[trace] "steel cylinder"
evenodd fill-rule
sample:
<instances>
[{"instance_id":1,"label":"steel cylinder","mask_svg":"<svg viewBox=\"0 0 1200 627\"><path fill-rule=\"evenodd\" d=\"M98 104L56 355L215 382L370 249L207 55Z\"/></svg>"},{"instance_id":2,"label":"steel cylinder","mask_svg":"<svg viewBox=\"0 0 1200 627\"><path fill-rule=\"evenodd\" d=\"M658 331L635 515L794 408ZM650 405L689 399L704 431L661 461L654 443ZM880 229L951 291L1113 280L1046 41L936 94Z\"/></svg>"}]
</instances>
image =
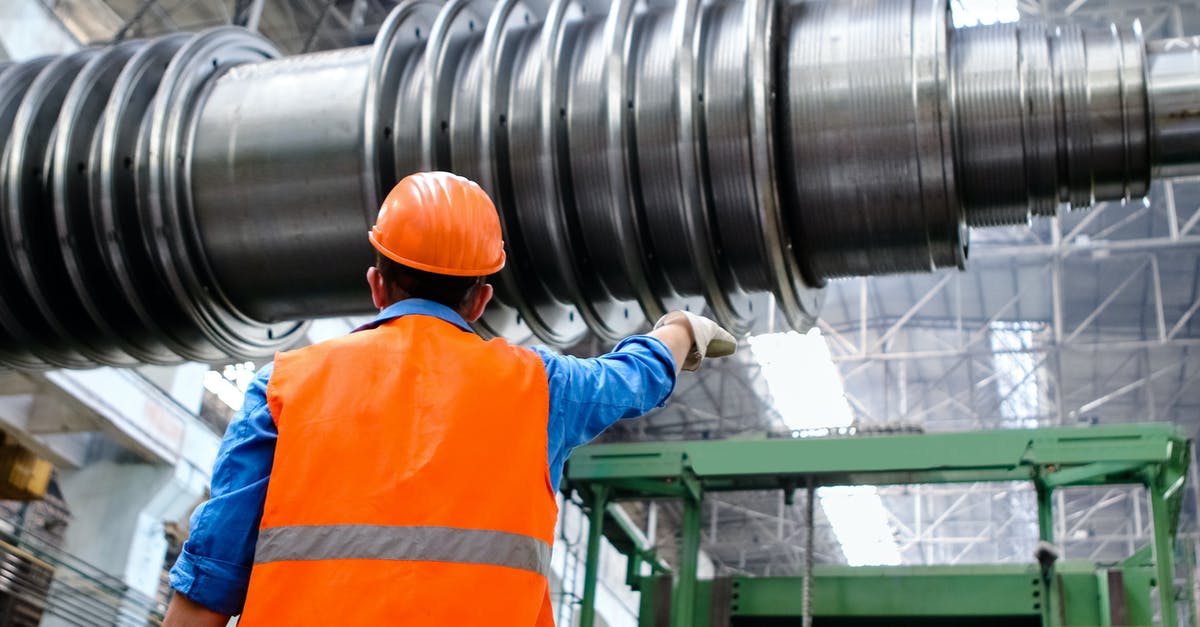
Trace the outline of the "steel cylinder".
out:
<instances>
[{"instance_id":1,"label":"steel cylinder","mask_svg":"<svg viewBox=\"0 0 1200 627\"><path fill-rule=\"evenodd\" d=\"M1195 79L1200 73L1200 36L1151 42L1148 47L1149 91L1153 117L1151 127L1153 131L1152 150L1155 176L1164 177L1200 175L1200 162L1195 158L1200 142L1200 82Z\"/></svg>"},{"instance_id":2,"label":"steel cylinder","mask_svg":"<svg viewBox=\"0 0 1200 627\"><path fill-rule=\"evenodd\" d=\"M356 282L346 279L361 274L373 261L362 241L374 220L374 207L379 204L374 164L365 153L365 121L363 106L370 60L370 48L357 48L237 66L214 80L196 120L190 155L190 179L198 239L203 242L214 282L237 309L257 320L302 319L316 310L328 315L359 313L370 305L363 278Z\"/></svg>"},{"instance_id":3,"label":"steel cylinder","mask_svg":"<svg viewBox=\"0 0 1200 627\"><path fill-rule=\"evenodd\" d=\"M22 368L264 357L301 339L307 318L370 312L363 276L372 256L365 236L383 193L407 173L428 169L452 170L478 181L497 201L510 260L493 279L498 298L477 327L484 334L570 345L589 332L615 341L672 308L705 309L739 334L765 313L764 292L795 329L808 328L819 313L821 285L839 277L962 267L967 261L968 227L1017 224L1067 208L1143 195L1152 177L1195 173L1200 162L1200 64L1194 39L1144 44L1136 24L1099 28L1026 22L953 30L945 0L680 0L675 2L555 0L543 11L520 0L405 0L395 7L372 46L282 58L271 44L249 31L226 27L0 67L0 292L0 362Z\"/></svg>"}]
</instances>

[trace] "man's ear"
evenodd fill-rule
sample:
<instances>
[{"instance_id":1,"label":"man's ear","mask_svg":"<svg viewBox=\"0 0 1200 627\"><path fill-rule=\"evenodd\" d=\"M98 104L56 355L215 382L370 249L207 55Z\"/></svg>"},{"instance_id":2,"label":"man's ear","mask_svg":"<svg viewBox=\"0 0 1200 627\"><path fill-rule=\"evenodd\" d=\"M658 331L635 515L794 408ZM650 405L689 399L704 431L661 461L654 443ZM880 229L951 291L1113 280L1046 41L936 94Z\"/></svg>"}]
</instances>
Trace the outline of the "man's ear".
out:
<instances>
[{"instance_id":1,"label":"man's ear","mask_svg":"<svg viewBox=\"0 0 1200 627\"><path fill-rule=\"evenodd\" d=\"M485 283L470 291L471 295L464 312L464 319L469 323L474 323L481 317L487 305L490 301L494 293L494 289L491 284Z\"/></svg>"},{"instance_id":2,"label":"man's ear","mask_svg":"<svg viewBox=\"0 0 1200 627\"><path fill-rule=\"evenodd\" d=\"M390 297L384 277L377 267L372 266L367 269L366 278L371 290L372 300L375 307L382 311L390 304Z\"/></svg>"}]
</instances>

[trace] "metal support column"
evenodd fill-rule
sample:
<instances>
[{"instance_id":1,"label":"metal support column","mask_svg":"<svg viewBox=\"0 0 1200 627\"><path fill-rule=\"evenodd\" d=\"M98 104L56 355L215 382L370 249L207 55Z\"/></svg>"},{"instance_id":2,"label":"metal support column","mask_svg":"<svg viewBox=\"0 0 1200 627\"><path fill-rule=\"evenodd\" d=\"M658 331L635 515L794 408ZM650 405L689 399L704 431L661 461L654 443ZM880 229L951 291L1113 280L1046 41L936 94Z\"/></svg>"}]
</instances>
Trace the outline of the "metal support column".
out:
<instances>
[{"instance_id":1,"label":"metal support column","mask_svg":"<svg viewBox=\"0 0 1200 627\"><path fill-rule=\"evenodd\" d=\"M1052 498L1054 490L1040 481L1035 481L1035 487L1037 499L1039 536L1039 540L1049 543L1054 543L1054 526L1053 503Z\"/></svg>"},{"instance_id":2,"label":"metal support column","mask_svg":"<svg viewBox=\"0 0 1200 627\"><path fill-rule=\"evenodd\" d=\"M701 499L699 495L689 494L683 498L683 513L679 546L678 566L672 592L670 626L675 627L693 627L693 621L701 529Z\"/></svg>"},{"instance_id":3,"label":"metal support column","mask_svg":"<svg viewBox=\"0 0 1200 627\"><path fill-rule=\"evenodd\" d=\"M608 499L609 487L605 485L597 485L592 488L592 499L589 511L588 539L585 566L584 588L582 594L579 627L593 627L595 623L595 605L599 564L599 552L602 541L603 522Z\"/></svg>"},{"instance_id":4,"label":"metal support column","mask_svg":"<svg viewBox=\"0 0 1200 627\"><path fill-rule=\"evenodd\" d=\"M1053 490L1040 477L1034 481L1037 500L1039 537L1041 542L1053 545L1055 536L1054 525ZM1053 627L1059 624L1056 605L1054 579L1054 565L1051 561L1048 565L1042 564L1042 607L1043 625Z\"/></svg>"},{"instance_id":5,"label":"metal support column","mask_svg":"<svg viewBox=\"0 0 1200 627\"><path fill-rule=\"evenodd\" d=\"M1166 488L1158 477L1147 486L1151 504L1154 547L1154 558L1161 611L1161 622L1166 627L1175 627L1179 624L1176 617L1174 576L1173 531L1166 496Z\"/></svg>"}]
</instances>

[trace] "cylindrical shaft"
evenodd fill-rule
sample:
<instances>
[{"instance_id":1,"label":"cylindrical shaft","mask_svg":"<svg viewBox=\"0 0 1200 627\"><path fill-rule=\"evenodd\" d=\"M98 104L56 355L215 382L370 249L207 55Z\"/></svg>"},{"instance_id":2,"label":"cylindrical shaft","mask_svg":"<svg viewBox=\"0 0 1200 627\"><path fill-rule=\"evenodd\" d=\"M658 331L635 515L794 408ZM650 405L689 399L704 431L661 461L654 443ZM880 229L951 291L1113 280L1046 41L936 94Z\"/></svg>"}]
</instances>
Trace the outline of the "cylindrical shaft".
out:
<instances>
[{"instance_id":1,"label":"cylindrical shaft","mask_svg":"<svg viewBox=\"0 0 1200 627\"><path fill-rule=\"evenodd\" d=\"M1195 39L1145 44L1136 26L1097 28L1020 23L955 30L948 26L946 0L680 0L673 5L620 0L608 4L557 0L543 14L521 0L405 0L396 7L370 47L281 59L268 41L235 27L0 67L0 242L0 363L25 368L263 357L302 338L306 318L370 312L362 277L372 255L365 236L382 195L399 178L416 170L448 169L478 180L498 203L510 262L495 278L498 297L478 326L483 333L569 345L590 331L609 341L634 332L670 308L705 309L737 333L750 329L768 291L794 329L811 326L819 312L820 286L832 278L964 266L968 225L1016 224L1071 206L1144 195L1151 177L1195 173L1200 163L1200 67Z\"/></svg>"}]
</instances>

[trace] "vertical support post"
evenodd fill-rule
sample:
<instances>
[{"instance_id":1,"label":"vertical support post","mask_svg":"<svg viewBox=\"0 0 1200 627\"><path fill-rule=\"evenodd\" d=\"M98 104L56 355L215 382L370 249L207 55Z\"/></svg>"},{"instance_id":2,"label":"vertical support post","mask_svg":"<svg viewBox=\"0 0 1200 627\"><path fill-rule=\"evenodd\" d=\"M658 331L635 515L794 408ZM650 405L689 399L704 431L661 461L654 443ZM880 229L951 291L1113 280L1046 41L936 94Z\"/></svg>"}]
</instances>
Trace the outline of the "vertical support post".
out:
<instances>
[{"instance_id":1,"label":"vertical support post","mask_svg":"<svg viewBox=\"0 0 1200 627\"><path fill-rule=\"evenodd\" d=\"M593 486L592 500L589 512L588 541L585 568L584 588L582 592L580 619L579 627L594 627L595 621L595 605L598 576L600 545L601 547L604 515L607 504L609 487L605 485Z\"/></svg>"},{"instance_id":2,"label":"vertical support post","mask_svg":"<svg viewBox=\"0 0 1200 627\"><path fill-rule=\"evenodd\" d=\"M1053 544L1055 536L1053 498L1053 490L1040 480L1035 480L1035 488L1037 500L1038 516L1039 539L1042 543ZM1053 561L1041 564L1042 572L1042 624L1047 627L1054 627L1059 625L1057 605L1061 600L1054 597L1059 588L1053 585L1055 577Z\"/></svg>"},{"instance_id":3,"label":"vertical support post","mask_svg":"<svg viewBox=\"0 0 1200 627\"><path fill-rule=\"evenodd\" d=\"M806 505L806 516L805 557L802 596L802 627L813 627L813 610L812 597L815 555L815 505L816 489L814 479L811 475L807 478Z\"/></svg>"},{"instance_id":4,"label":"vertical support post","mask_svg":"<svg viewBox=\"0 0 1200 627\"><path fill-rule=\"evenodd\" d=\"M1165 488L1157 478L1147 486L1150 495L1153 532L1154 558L1161 611L1161 622L1166 627L1177 627L1174 584L1174 538L1165 493Z\"/></svg>"},{"instance_id":5,"label":"vertical support post","mask_svg":"<svg viewBox=\"0 0 1200 627\"><path fill-rule=\"evenodd\" d=\"M1109 583L1109 571L1106 569L1101 569L1095 574L1097 582L1097 586L1099 594L1098 603L1100 622L1100 627L1112 627L1111 594Z\"/></svg>"},{"instance_id":6,"label":"vertical support post","mask_svg":"<svg viewBox=\"0 0 1200 627\"><path fill-rule=\"evenodd\" d=\"M694 627L695 594L700 544L701 514L701 499L699 495L687 494L683 500L683 514L679 547L678 566L672 591L670 627Z\"/></svg>"},{"instance_id":7,"label":"vertical support post","mask_svg":"<svg viewBox=\"0 0 1200 627\"><path fill-rule=\"evenodd\" d=\"M1053 503L1052 498L1053 494L1053 490L1039 481L1035 483L1035 488L1037 499L1039 534L1039 540L1050 543L1054 543L1054 526Z\"/></svg>"}]
</instances>

